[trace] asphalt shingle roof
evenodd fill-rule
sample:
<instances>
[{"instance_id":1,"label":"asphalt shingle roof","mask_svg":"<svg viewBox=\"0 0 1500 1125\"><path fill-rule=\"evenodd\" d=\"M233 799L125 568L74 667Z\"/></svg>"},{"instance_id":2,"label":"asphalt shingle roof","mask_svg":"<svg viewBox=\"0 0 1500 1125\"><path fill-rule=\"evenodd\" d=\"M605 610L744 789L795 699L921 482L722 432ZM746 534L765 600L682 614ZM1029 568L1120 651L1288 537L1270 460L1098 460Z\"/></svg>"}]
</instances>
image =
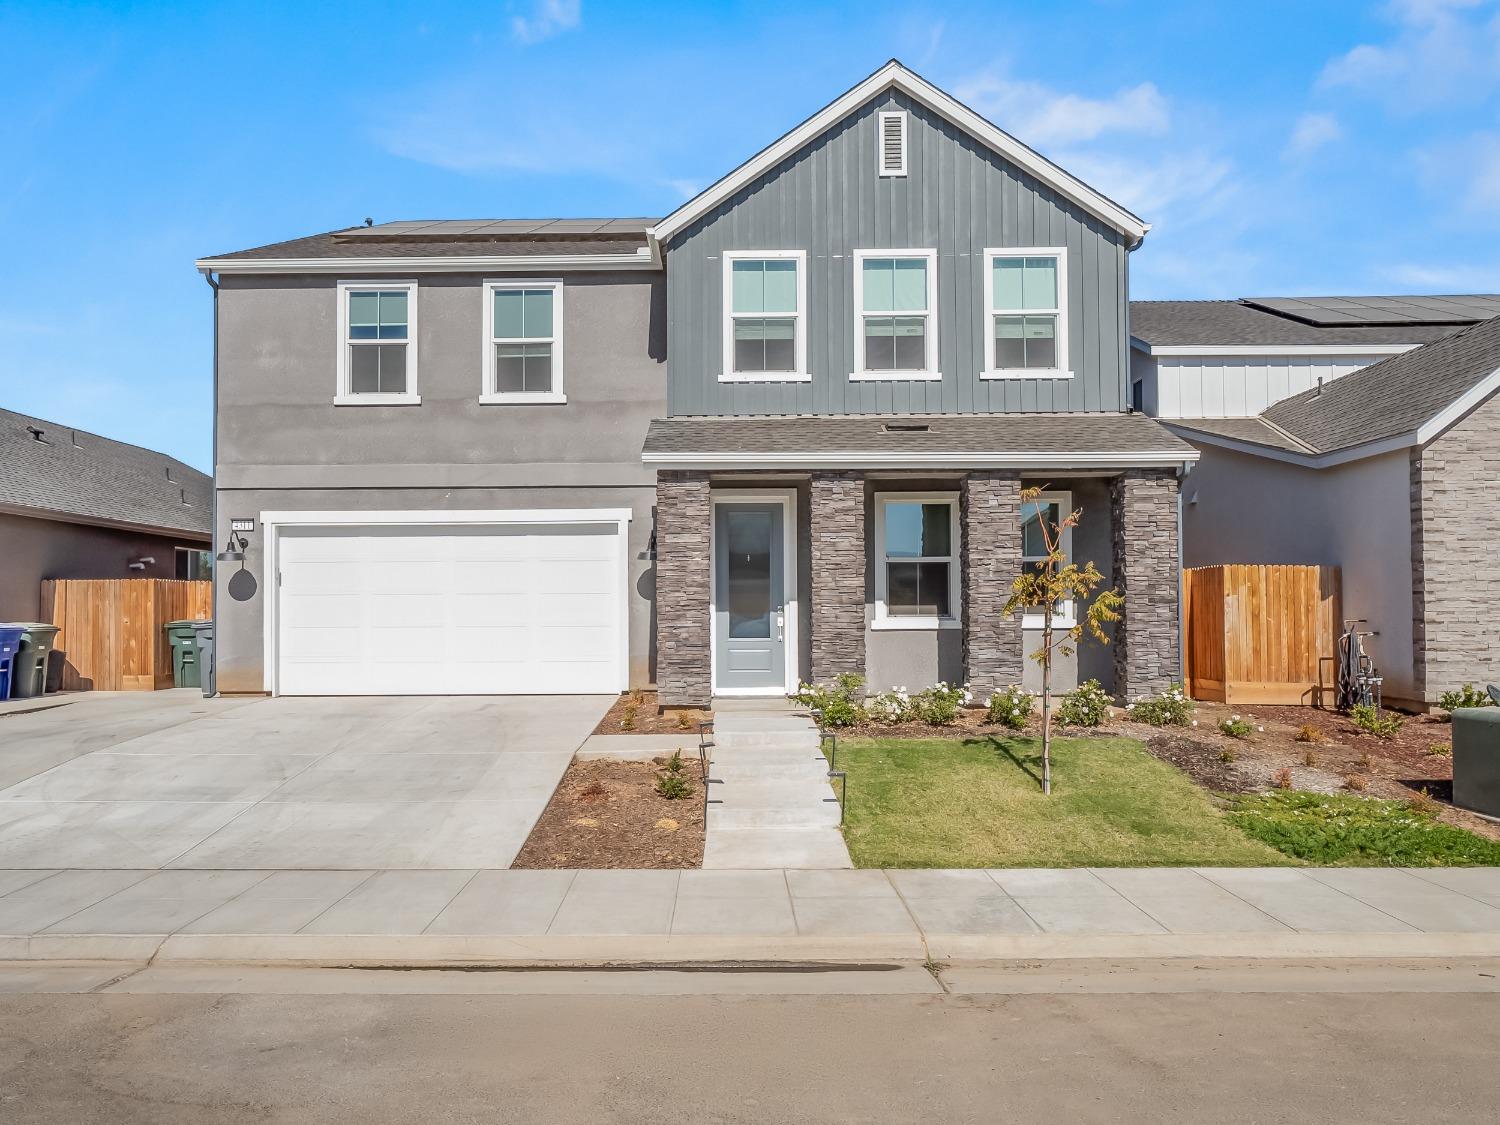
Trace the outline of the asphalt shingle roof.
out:
<instances>
[{"instance_id":1,"label":"asphalt shingle roof","mask_svg":"<svg viewBox=\"0 0 1500 1125\"><path fill-rule=\"evenodd\" d=\"M214 260L245 260L299 258L333 258L603 254L630 254L647 245L645 232L652 219L542 219L538 220L458 220L402 221L370 227L352 227L213 256Z\"/></svg>"},{"instance_id":2,"label":"asphalt shingle roof","mask_svg":"<svg viewBox=\"0 0 1500 1125\"><path fill-rule=\"evenodd\" d=\"M1261 417L1238 417L1234 418L1174 418L1162 419L1163 423L1175 431L1180 428L1286 451L1306 454L1312 452L1310 448L1283 433Z\"/></svg>"},{"instance_id":3,"label":"asphalt shingle roof","mask_svg":"<svg viewBox=\"0 0 1500 1125\"><path fill-rule=\"evenodd\" d=\"M1393 326L1316 326L1235 300L1170 300L1130 302L1130 334L1152 346L1228 346L1418 344L1434 341L1457 330L1454 324L1417 324Z\"/></svg>"},{"instance_id":4,"label":"asphalt shingle roof","mask_svg":"<svg viewBox=\"0 0 1500 1125\"><path fill-rule=\"evenodd\" d=\"M0 409L0 507L73 517L82 522L168 531L206 542L210 537L213 486L211 477L164 454L105 438L60 424ZM31 433L32 429L41 430L42 442Z\"/></svg>"},{"instance_id":5,"label":"asphalt shingle roof","mask_svg":"<svg viewBox=\"0 0 1500 1125\"><path fill-rule=\"evenodd\" d=\"M895 453L1144 453L1179 452L1192 457L1194 449L1148 416L1137 414L953 414L945 415L902 415L679 417L652 421L644 445L644 453L711 454L806 453L890 454Z\"/></svg>"},{"instance_id":6,"label":"asphalt shingle roof","mask_svg":"<svg viewBox=\"0 0 1500 1125\"><path fill-rule=\"evenodd\" d=\"M1322 386L1275 403L1261 416L1319 453L1331 452L1413 432L1500 368L1500 317L1464 328L1436 342L1375 363Z\"/></svg>"}]
</instances>

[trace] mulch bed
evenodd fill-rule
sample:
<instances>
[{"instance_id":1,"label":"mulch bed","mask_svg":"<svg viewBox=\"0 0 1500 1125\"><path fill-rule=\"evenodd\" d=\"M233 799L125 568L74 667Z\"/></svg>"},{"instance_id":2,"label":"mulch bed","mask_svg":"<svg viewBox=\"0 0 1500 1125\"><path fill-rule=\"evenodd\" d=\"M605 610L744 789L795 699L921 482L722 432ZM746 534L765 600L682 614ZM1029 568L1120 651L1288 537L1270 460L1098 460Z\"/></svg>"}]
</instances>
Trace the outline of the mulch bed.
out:
<instances>
[{"instance_id":1,"label":"mulch bed","mask_svg":"<svg viewBox=\"0 0 1500 1125\"><path fill-rule=\"evenodd\" d=\"M522 869L663 869L696 868L702 865L705 833L701 785L695 756L686 770L694 792L683 799L669 800L654 792L659 766L651 762L598 760L573 762L543 813L511 867Z\"/></svg>"},{"instance_id":2,"label":"mulch bed","mask_svg":"<svg viewBox=\"0 0 1500 1125\"><path fill-rule=\"evenodd\" d=\"M669 709L664 712L660 709L657 693L650 691L638 691L621 694L592 732L603 735L626 734L690 734L696 739L699 722L712 719L712 711L689 709Z\"/></svg>"}]
</instances>

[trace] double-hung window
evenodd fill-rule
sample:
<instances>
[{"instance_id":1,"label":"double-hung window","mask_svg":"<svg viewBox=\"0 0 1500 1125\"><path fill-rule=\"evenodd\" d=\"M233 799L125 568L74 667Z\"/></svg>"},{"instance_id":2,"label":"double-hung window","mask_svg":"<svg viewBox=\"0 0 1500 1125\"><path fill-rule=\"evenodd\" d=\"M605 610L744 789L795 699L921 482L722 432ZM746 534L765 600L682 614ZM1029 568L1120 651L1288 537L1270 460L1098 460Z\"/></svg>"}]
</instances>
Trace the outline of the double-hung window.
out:
<instances>
[{"instance_id":1,"label":"double-hung window","mask_svg":"<svg viewBox=\"0 0 1500 1125\"><path fill-rule=\"evenodd\" d=\"M1064 566L1072 561L1072 529L1058 527L1072 512L1070 492L1047 492L1023 504L1020 512L1023 565L1038 569L1048 557L1047 541L1050 536L1055 543L1059 538ZM1057 603L1054 609L1053 622L1055 628L1071 628L1076 623L1074 602L1070 599ZM1041 629L1044 625L1044 615L1039 608L1031 608L1023 614L1023 627Z\"/></svg>"},{"instance_id":2,"label":"double-hung window","mask_svg":"<svg viewBox=\"0 0 1500 1125\"><path fill-rule=\"evenodd\" d=\"M485 282L485 324L484 383L480 401L495 403L564 403L562 339L563 282L555 280L497 280Z\"/></svg>"},{"instance_id":3,"label":"double-hung window","mask_svg":"<svg viewBox=\"0 0 1500 1125\"><path fill-rule=\"evenodd\" d=\"M335 403L351 405L396 405L417 403L417 285L416 281L383 282L341 282L338 286L339 316L339 342L338 375Z\"/></svg>"},{"instance_id":4,"label":"double-hung window","mask_svg":"<svg viewBox=\"0 0 1500 1125\"><path fill-rule=\"evenodd\" d=\"M852 379L938 379L934 326L936 314L936 252L931 250L856 250L855 255L855 302L859 313L856 328L856 368Z\"/></svg>"},{"instance_id":5,"label":"double-hung window","mask_svg":"<svg viewBox=\"0 0 1500 1125\"><path fill-rule=\"evenodd\" d=\"M806 257L803 251L729 252L724 255L725 312L723 374L724 381L807 381L806 348Z\"/></svg>"},{"instance_id":6,"label":"double-hung window","mask_svg":"<svg viewBox=\"0 0 1500 1125\"><path fill-rule=\"evenodd\" d=\"M873 628L882 629L919 629L957 626L959 619L959 529L956 493L884 493L876 496L876 614Z\"/></svg>"},{"instance_id":7,"label":"double-hung window","mask_svg":"<svg viewBox=\"0 0 1500 1125\"><path fill-rule=\"evenodd\" d=\"M986 378L1071 378L1067 360L1066 251L1062 248L986 249L985 253L984 286L987 313L985 327Z\"/></svg>"}]
</instances>

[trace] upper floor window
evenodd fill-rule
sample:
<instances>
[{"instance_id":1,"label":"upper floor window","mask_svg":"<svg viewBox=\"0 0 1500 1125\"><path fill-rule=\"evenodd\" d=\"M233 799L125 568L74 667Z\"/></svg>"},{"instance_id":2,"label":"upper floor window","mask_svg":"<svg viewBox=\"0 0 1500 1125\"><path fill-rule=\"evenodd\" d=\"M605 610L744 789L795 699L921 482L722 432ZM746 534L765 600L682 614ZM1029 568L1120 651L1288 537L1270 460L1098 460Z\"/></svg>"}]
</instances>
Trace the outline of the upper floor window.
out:
<instances>
[{"instance_id":1,"label":"upper floor window","mask_svg":"<svg viewBox=\"0 0 1500 1125\"><path fill-rule=\"evenodd\" d=\"M986 345L986 378L1069 378L1072 374L1067 365L1066 252L1064 248L1035 248L1027 249L989 249L985 250Z\"/></svg>"},{"instance_id":2,"label":"upper floor window","mask_svg":"<svg viewBox=\"0 0 1500 1125\"><path fill-rule=\"evenodd\" d=\"M480 401L510 403L565 403L563 391L562 320L563 285L560 280L517 280L488 281L485 285L486 325L484 383Z\"/></svg>"},{"instance_id":3,"label":"upper floor window","mask_svg":"<svg viewBox=\"0 0 1500 1125\"><path fill-rule=\"evenodd\" d=\"M804 251L778 251L774 252L729 252L724 255L725 283L725 307L723 379L729 381L807 381L805 323L806 284Z\"/></svg>"},{"instance_id":4,"label":"upper floor window","mask_svg":"<svg viewBox=\"0 0 1500 1125\"><path fill-rule=\"evenodd\" d=\"M931 250L855 251L855 303L859 313L856 328L856 370L850 377L856 379L938 379L934 326L936 309L936 252Z\"/></svg>"},{"instance_id":5,"label":"upper floor window","mask_svg":"<svg viewBox=\"0 0 1500 1125\"><path fill-rule=\"evenodd\" d=\"M396 405L420 402L417 392L416 331L417 282L413 281L385 282L340 282L338 288L340 337L336 404Z\"/></svg>"}]
</instances>

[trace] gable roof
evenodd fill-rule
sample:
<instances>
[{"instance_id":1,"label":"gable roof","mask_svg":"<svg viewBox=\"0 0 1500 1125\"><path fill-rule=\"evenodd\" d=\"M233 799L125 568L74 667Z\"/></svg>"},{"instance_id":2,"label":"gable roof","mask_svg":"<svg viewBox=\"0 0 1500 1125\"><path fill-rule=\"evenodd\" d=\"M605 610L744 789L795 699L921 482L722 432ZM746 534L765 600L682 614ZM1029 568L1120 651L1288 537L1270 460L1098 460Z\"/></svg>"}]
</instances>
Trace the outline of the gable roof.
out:
<instances>
[{"instance_id":1,"label":"gable roof","mask_svg":"<svg viewBox=\"0 0 1500 1125\"><path fill-rule=\"evenodd\" d=\"M1404 301L1431 300L1420 298L1349 298L1131 301L1130 306L1130 331L1134 346L1151 354L1208 354L1228 348L1280 348L1292 353L1315 349L1332 353L1389 352L1437 340L1486 316L1500 316L1500 296L1442 297L1454 305L1432 310L1427 316L1407 315L1398 321L1350 318L1316 323L1295 314L1302 303L1367 300Z\"/></svg>"},{"instance_id":2,"label":"gable roof","mask_svg":"<svg viewBox=\"0 0 1500 1125\"><path fill-rule=\"evenodd\" d=\"M207 542L210 538L213 480L199 471L164 454L0 408L0 509L68 521L182 535L187 540ZM41 441L31 431L40 431Z\"/></svg>"},{"instance_id":3,"label":"gable roof","mask_svg":"<svg viewBox=\"0 0 1500 1125\"><path fill-rule=\"evenodd\" d=\"M1433 343L1371 365L1319 387L1275 403L1262 414L1265 419L1321 455L1335 453L1398 438L1411 438L1406 444L1425 444L1500 387L1500 321L1499 317L1472 325Z\"/></svg>"},{"instance_id":4,"label":"gable roof","mask_svg":"<svg viewBox=\"0 0 1500 1125\"><path fill-rule=\"evenodd\" d=\"M894 88L926 107L1107 224L1139 244L1151 226L1117 203L1075 177L904 66L894 59L663 219L648 232L654 243L663 243L879 94Z\"/></svg>"}]
</instances>

